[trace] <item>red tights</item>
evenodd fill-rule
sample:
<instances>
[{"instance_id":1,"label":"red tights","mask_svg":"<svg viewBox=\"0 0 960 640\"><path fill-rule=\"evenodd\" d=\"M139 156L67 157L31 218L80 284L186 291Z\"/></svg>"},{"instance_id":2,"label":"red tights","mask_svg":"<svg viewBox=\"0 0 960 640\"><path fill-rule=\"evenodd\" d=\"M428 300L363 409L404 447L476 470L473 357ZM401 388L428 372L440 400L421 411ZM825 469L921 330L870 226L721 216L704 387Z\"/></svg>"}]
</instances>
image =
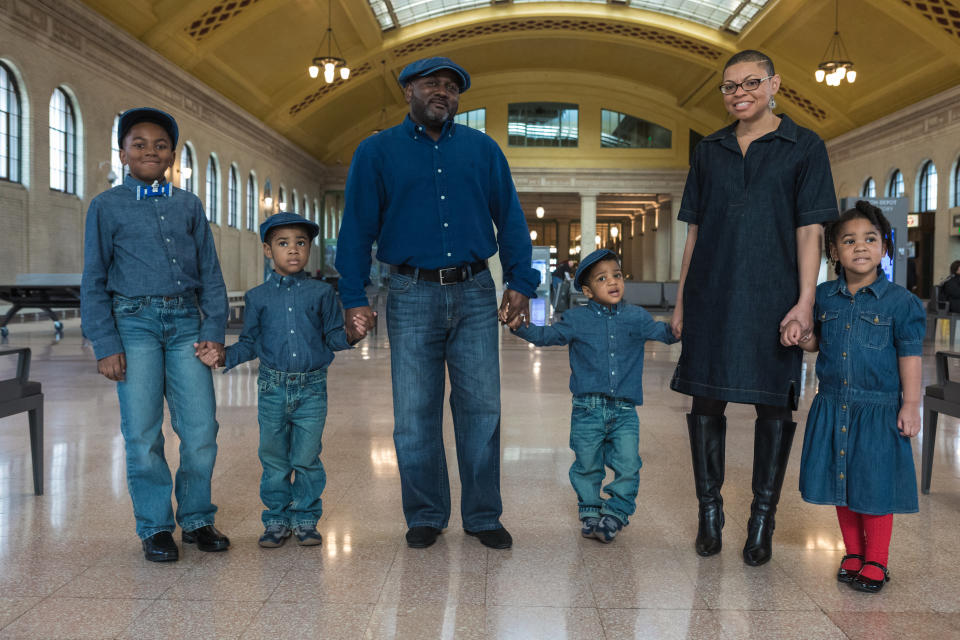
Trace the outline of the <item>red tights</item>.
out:
<instances>
[{"instance_id":1,"label":"red tights","mask_svg":"<svg viewBox=\"0 0 960 640\"><path fill-rule=\"evenodd\" d=\"M876 562L887 567L889 552L889 546L892 534L893 514L878 516L856 513L846 507L836 506L837 515L847 554L864 555L866 560ZM883 578L883 573L878 567L867 565L860 570L863 576L870 579L879 580ZM848 570L856 570L860 568L860 559L849 559L841 565Z\"/></svg>"}]
</instances>

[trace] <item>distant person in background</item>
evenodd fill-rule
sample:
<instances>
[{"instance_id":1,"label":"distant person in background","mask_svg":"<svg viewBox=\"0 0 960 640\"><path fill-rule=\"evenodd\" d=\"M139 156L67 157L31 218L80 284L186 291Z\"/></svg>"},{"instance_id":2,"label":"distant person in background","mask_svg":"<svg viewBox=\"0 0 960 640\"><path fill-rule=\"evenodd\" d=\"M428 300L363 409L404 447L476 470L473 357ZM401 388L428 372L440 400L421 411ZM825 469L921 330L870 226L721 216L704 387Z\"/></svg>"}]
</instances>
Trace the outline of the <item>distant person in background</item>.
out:
<instances>
[{"instance_id":1,"label":"distant person in background","mask_svg":"<svg viewBox=\"0 0 960 640\"><path fill-rule=\"evenodd\" d=\"M955 260L950 267L950 273L946 279L940 284L940 301L948 303L950 312L960 312L960 260Z\"/></svg>"}]
</instances>

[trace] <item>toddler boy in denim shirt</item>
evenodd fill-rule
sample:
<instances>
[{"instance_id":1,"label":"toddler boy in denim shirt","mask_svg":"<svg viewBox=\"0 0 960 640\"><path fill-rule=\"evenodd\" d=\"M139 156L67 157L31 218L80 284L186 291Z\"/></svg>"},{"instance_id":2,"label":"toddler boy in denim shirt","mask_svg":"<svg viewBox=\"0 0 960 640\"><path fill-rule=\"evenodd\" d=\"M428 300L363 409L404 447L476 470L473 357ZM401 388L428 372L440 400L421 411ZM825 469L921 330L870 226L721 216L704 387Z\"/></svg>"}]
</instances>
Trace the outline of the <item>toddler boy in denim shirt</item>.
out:
<instances>
[{"instance_id":1,"label":"toddler boy in denim shirt","mask_svg":"<svg viewBox=\"0 0 960 640\"><path fill-rule=\"evenodd\" d=\"M262 466L260 493L265 509L261 514L265 530L259 541L260 547L274 548L282 545L293 532L301 546L319 545L323 540L315 528L323 510L321 496L327 478L320 458L322 434L327 410L326 376L335 351L351 348L344 331L342 311L334 290L329 284L310 278L303 270L309 259L311 242L319 233L318 225L297 214L282 212L268 217L259 227L265 256L273 260L274 268L265 282L245 293L244 325L238 342L226 348L225 371L254 358L260 358L258 385L259 456ZM211 366L220 365L214 353L200 355Z\"/></svg>"},{"instance_id":2,"label":"toddler boy in denim shirt","mask_svg":"<svg viewBox=\"0 0 960 640\"><path fill-rule=\"evenodd\" d=\"M573 394L570 445L576 457L568 475L578 498L581 535L610 543L635 511L642 462L639 453L639 425L636 406L642 404L642 374L645 340L655 340L669 344L677 342L668 324L654 320L645 309L623 302L623 275L615 253L602 249L593 252L581 262L574 279L574 287L589 298L588 305L564 312L561 320L550 326L521 326L515 334L537 346L568 345L571 370L570 388ZM601 486L605 476L605 465L614 471L614 480L602 488L610 497L601 497Z\"/></svg>"}]
</instances>

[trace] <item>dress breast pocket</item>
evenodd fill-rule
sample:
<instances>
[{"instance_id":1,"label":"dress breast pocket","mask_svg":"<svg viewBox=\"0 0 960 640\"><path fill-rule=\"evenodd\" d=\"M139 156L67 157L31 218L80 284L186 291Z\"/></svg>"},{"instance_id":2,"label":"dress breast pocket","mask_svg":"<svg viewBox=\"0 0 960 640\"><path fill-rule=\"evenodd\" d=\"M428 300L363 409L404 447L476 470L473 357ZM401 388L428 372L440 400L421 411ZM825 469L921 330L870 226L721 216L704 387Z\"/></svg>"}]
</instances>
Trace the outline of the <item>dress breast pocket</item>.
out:
<instances>
[{"instance_id":1,"label":"dress breast pocket","mask_svg":"<svg viewBox=\"0 0 960 640\"><path fill-rule=\"evenodd\" d=\"M824 344L829 344L838 340L840 336L840 323L838 311L820 311L816 317L816 321L819 325L819 335L820 341Z\"/></svg>"},{"instance_id":2,"label":"dress breast pocket","mask_svg":"<svg viewBox=\"0 0 960 640\"><path fill-rule=\"evenodd\" d=\"M857 335L858 341L863 347L874 349L882 349L888 346L890 339L892 323L892 319L890 316L876 313L861 313L857 322Z\"/></svg>"}]
</instances>

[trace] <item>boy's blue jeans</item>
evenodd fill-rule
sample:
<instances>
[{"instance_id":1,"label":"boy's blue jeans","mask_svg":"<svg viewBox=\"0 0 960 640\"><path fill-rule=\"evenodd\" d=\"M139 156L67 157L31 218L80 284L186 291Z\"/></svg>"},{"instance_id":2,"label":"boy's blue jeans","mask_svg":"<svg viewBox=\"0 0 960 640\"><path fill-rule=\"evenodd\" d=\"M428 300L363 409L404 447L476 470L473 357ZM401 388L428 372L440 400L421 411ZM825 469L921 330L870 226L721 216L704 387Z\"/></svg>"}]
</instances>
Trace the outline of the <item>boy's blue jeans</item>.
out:
<instances>
[{"instance_id":1,"label":"boy's blue jeans","mask_svg":"<svg viewBox=\"0 0 960 640\"><path fill-rule=\"evenodd\" d=\"M262 513L263 525L281 524L291 528L298 526L315 527L322 513L321 495L326 483L325 470L320 460L321 442L327 409L326 368L304 373L291 373L271 369L260 363L258 383L258 417L260 429L259 456L262 466L260 493L265 509Z\"/></svg>"},{"instance_id":2,"label":"boy's blue jeans","mask_svg":"<svg viewBox=\"0 0 960 640\"><path fill-rule=\"evenodd\" d=\"M211 371L195 356L194 343L199 340L200 312L193 297L150 297L128 298L114 294L113 314L126 357L125 381L117 383L121 420L121 430L125 440L128 487L133 503L137 534L143 539L162 531L173 531L177 522L186 532L213 523L216 508L211 501L211 478L216 457L218 424L215 417L215 399ZM175 520L170 499L173 482L164 454L164 438L162 432L164 396L169 408L172 427L180 440L180 465L176 473L175 493L177 502Z\"/></svg>"},{"instance_id":3,"label":"boy's blue jeans","mask_svg":"<svg viewBox=\"0 0 960 640\"><path fill-rule=\"evenodd\" d=\"M577 493L580 519L612 514L625 525L635 511L639 482L639 472L642 462L638 452L639 442L639 424L635 405L631 402L620 400L601 394L574 395L571 422L570 448L575 452L575 460L569 471L570 482ZM610 497L604 500L600 494L606 466L614 470L614 479L602 489Z\"/></svg>"},{"instance_id":4,"label":"boy's blue jeans","mask_svg":"<svg viewBox=\"0 0 960 640\"><path fill-rule=\"evenodd\" d=\"M443 407L446 369L451 383L450 399L461 488L461 512L464 529L475 531L499 529L502 509L500 490L500 387L496 287L488 269L461 283L444 285L395 273L391 275L387 307L395 423L394 436L401 482L403 511L408 527L427 526L442 529L447 526L451 509L450 489L443 439Z\"/></svg>"}]
</instances>

